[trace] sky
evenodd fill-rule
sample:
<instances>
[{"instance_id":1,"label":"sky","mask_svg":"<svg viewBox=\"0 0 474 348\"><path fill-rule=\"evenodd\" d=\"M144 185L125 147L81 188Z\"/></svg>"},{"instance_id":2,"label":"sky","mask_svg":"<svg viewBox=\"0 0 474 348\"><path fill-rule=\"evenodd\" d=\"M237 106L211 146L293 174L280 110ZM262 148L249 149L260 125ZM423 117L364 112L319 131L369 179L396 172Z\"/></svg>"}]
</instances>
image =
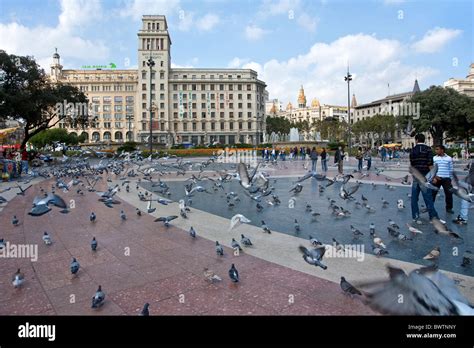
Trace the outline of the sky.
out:
<instances>
[{"instance_id":1,"label":"sky","mask_svg":"<svg viewBox=\"0 0 474 348\"><path fill-rule=\"evenodd\" d=\"M64 68L74 69L86 65L107 65L114 62L119 69L132 69L137 67L137 34L143 14L162 14L167 16L169 34L172 40L171 57L173 67L220 68L249 68L257 71L261 80L265 81L271 99L278 98L285 106L290 100L295 106L299 88L303 84L309 104L315 96L323 104L347 105L347 85L344 80L348 65L352 75L351 92L355 94L359 104L382 98L387 95L411 90L416 77L422 90L432 85L442 85L449 77L466 78L470 64L474 62L474 0L210 0L0 0L0 48L11 54L33 56L47 72L56 47Z\"/></svg>"}]
</instances>

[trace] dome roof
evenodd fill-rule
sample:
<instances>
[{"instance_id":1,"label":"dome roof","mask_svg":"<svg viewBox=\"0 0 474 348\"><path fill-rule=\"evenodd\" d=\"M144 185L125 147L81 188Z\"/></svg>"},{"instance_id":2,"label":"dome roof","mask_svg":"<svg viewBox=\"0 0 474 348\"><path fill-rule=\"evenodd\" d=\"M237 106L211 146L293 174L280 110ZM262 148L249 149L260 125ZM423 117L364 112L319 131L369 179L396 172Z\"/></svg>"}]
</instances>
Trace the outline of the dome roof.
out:
<instances>
[{"instance_id":1,"label":"dome roof","mask_svg":"<svg viewBox=\"0 0 474 348\"><path fill-rule=\"evenodd\" d=\"M274 102L270 110L270 114L276 114L277 112L276 106Z\"/></svg>"},{"instance_id":2,"label":"dome roof","mask_svg":"<svg viewBox=\"0 0 474 348\"><path fill-rule=\"evenodd\" d=\"M290 101L287 105L286 110L292 109L293 107L292 103Z\"/></svg>"},{"instance_id":3,"label":"dome roof","mask_svg":"<svg viewBox=\"0 0 474 348\"><path fill-rule=\"evenodd\" d=\"M314 98L311 103L311 107L315 108L320 106L320 103L318 99L316 98Z\"/></svg>"}]
</instances>

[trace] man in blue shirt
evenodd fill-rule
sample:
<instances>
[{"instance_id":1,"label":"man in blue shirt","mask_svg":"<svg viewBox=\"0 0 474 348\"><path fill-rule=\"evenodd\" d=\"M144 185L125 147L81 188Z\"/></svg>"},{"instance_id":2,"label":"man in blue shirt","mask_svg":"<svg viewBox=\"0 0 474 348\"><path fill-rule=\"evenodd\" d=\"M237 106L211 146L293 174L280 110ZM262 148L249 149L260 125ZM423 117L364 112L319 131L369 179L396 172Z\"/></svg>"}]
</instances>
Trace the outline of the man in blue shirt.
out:
<instances>
[{"instance_id":1,"label":"man in blue shirt","mask_svg":"<svg viewBox=\"0 0 474 348\"><path fill-rule=\"evenodd\" d=\"M433 185L437 187L443 187L444 192L445 196L446 208L446 212L451 214L455 212L453 212L453 195L450 189L452 188L451 179L453 175L453 162L452 158L445 153L445 145L438 145L435 149L436 154L433 158L434 163L436 163L438 167L438 170L436 175L432 182ZM432 190L433 202L435 201L438 191Z\"/></svg>"},{"instance_id":2,"label":"man in blue shirt","mask_svg":"<svg viewBox=\"0 0 474 348\"><path fill-rule=\"evenodd\" d=\"M410 153L410 165L419 171L422 175L426 176L432 167L433 165L433 156L431 148L424 144L425 138L423 134L420 133L415 136L416 145L412 149ZM418 181L417 180L413 180L411 196L411 207L413 220L418 224L423 224L419 217L419 213L418 200L420 192L421 191L426 207L428 211L430 220L433 218L439 218L437 213L434 207L432 190L428 188L422 190Z\"/></svg>"}]
</instances>

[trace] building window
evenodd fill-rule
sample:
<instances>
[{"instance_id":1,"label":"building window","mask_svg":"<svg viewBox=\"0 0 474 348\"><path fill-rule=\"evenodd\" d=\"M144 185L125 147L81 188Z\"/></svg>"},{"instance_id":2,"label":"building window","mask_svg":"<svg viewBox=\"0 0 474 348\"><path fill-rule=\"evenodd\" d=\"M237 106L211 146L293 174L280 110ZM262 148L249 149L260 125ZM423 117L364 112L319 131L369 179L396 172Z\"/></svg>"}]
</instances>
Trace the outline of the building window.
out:
<instances>
[{"instance_id":1,"label":"building window","mask_svg":"<svg viewBox=\"0 0 474 348\"><path fill-rule=\"evenodd\" d=\"M123 100L122 96L115 96L114 99L114 103L122 103L123 101Z\"/></svg>"},{"instance_id":2,"label":"building window","mask_svg":"<svg viewBox=\"0 0 474 348\"><path fill-rule=\"evenodd\" d=\"M126 96L126 103L129 104L133 104L134 102L134 97L132 96Z\"/></svg>"},{"instance_id":3,"label":"building window","mask_svg":"<svg viewBox=\"0 0 474 348\"><path fill-rule=\"evenodd\" d=\"M178 112L174 112L173 115L174 118L178 118Z\"/></svg>"},{"instance_id":4,"label":"building window","mask_svg":"<svg viewBox=\"0 0 474 348\"><path fill-rule=\"evenodd\" d=\"M160 72L160 79L164 79L165 78L164 75L165 77L164 72Z\"/></svg>"},{"instance_id":5,"label":"building window","mask_svg":"<svg viewBox=\"0 0 474 348\"><path fill-rule=\"evenodd\" d=\"M115 105L114 107L114 111L117 112L121 112L123 108L122 109L122 105Z\"/></svg>"},{"instance_id":6,"label":"building window","mask_svg":"<svg viewBox=\"0 0 474 348\"><path fill-rule=\"evenodd\" d=\"M233 103L229 103L229 108L232 109L233 109Z\"/></svg>"},{"instance_id":7,"label":"building window","mask_svg":"<svg viewBox=\"0 0 474 348\"><path fill-rule=\"evenodd\" d=\"M252 123L250 122L247 123L248 129L249 130L253 129L252 128Z\"/></svg>"},{"instance_id":8,"label":"building window","mask_svg":"<svg viewBox=\"0 0 474 348\"><path fill-rule=\"evenodd\" d=\"M182 85L182 90L185 91L187 90L187 85L185 84Z\"/></svg>"},{"instance_id":9,"label":"building window","mask_svg":"<svg viewBox=\"0 0 474 348\"><path fill-rule=\"evenodd\" d=\"M202 112L201 114L201 118L206 118L206 112Z\"/></svg>"},{"instance_id":10,"label":"building window","mask_svg":"<svg viewBox=\"0 0 474 348\"><path fill-rule=\"evenodd\" d=\"M224 118L225 114L224 112L220 112L220 118Z\"/></svg>"},{"instance_id":11,"label":"building window","mask_svg":"<svg viewBox=\"0 0 474 348\"><path fill-rule=\"evenodd\" d=\"M165 88L164 84L160 84L160 90L163 91L165 90Z\"/></svg>"},{"instance_id":12,"label":"building window","mask_svg":"<svg viewBox=\"0 0 474 348\"><path fill-rule=\"evenodd\" d=\"M185 123L187 122L183 123L183 131L187 131L187 123Z\"/></svg>"},{"instance_id":13,"label":"building window","mask_svg":"<svg viewBox=\"0 0 474 348\"><path fill-rule=\"evenodd\" d=\"M92 97L92 102L95 103L100 103L100 97Z\"/></svg>"},{"instance_id":14,"label":"building window","mask_svg":"<svg viewBox=\"0 0 474 348\"><path fill-rule=\"evenodd\" d=\"M203 122L201 124L201 130L204 131L206 130L206 124L207 123Z\"/></svg>"},{"instance_id":15,"label":"building window","mask_svg":"<svg viewBox=\"0 0 474 348\"><path fill-rule=\"evenodd\" d=\"M111 110L111 105L104 105L103 107L103 111L106 112L110 112Z\"/></svg>"},{"instance_id":16,"label":"building window","mask_svg":"<svg viewBox=\"0 0 474 348\"><path fill-rule=\"evenodd\" d=\"M247 103L247 108L250 108L248 109L252 108L252 103Z\"/></svg>"},{"instance_id":17,"label":"building window","mask_svg":"<svg viewBox=\"0 0 474 348\"><path fill-rule=\"evenodd\" d=\"M177 131L178 129L178 123L174 123L174 130Z\"/></svg>"},{"instance_id":18,"label":"building window","mask_svg":"<svg viewBox=\"0 0 474 348\"><path fill-rule=\"evenodd\" d=\"M211 124L211 130L214 131L215 129L215 124L213 121Z\"/></svg>"},{"instance_id":19,"label":"building window","mask_svg":"<svg viewBox=\"0 0 474 348\"><path fill-rule=\"evenodd\" d=\"M230 130L233 130L234 126L233 128L233 122L230 122L229 124Z\"/></svg>"},{"instance_id":20,"label":"building window","mask_svg":"<svg viewBox=\"0 0 474 348\"><path fill-rule=\"evenodd\" d=\"M177 84L173 84L173 91L177 91L178 89L178 85Z\"/></svg>"},{"instance_id":21,"label":"building window","mask_svg":"<svg viewBox=\"0 0 474 348\"><path fill-rule=\"evenodd\" d=\"M213 91L215 90L214 84L210 84L210 90Z\"/></svg>"},{"instance_id":22,"label":"building window","mask_svg":"<svg viewBox=\"0 0 474 348\"><path fill-rule=\"evenodd\" d=\"M238 103L238 109L242 109L242 105L244 105L242 103Z\"/></svg>"},{"instance_id":23,"label":"building window","mask_svg":"<svg viewBox=\"0 0 474 348\"><path fill-rule=\"evenodd\" d=\"M238 112L238 117L241 118L243 117L243 113L242 112Z\"/></svg>"},{"instance_id":24,"label":"building window","mask_svg":"<svg viewBox=\"0 0 474 348\"><path fill-rule=\"evenodd\" d=\"M242 122L239 122L239 130L242 130L243 129L243 125Z\"/></svg>"},{"instance_id":25,"label":"building window","mask_svg":"<svg viewBox=\"0 0 474 348\"><path fill-rule=\"evenodd\" d=\"M219 105L221 106L218 106L222 109L224 109L224 103L220 103Z\"/></svg>"},{"instance_id":26,"label":"building window","mask_svg":"<svg viewBox=\"0 0 474 348\"><path fill-rule=\"evenodd\" d=\"M220 124L220 130L224 130L225 128L225 124L226 123L222 122Z\"/></svg>"},{"instance_id":27,"label":"building window","mask_svg":"<svg viewBox=\"0 0 474 348\"><path fill-rule=\"evenodd\" d=\"M233 118L234 117L234 113L233 112L229 112L229 118Z\"/></svg>"},{"instance_id":28,"label":"building window","mask_svg":"<svg viewBox=\"0 0 474 348\"><path fill-rule=\"evenodd\" d=\"M197 130L197 125L194 121L192 124L192 128L194 132L195 131Z\"/></svg>"},{"instance_id":29,"label":"building window","mask_svg":"<svg viewBox=\"0 0 474 348\"><path fill-rule=\"evenodd\" d=\"M206 108L206 103L201 103L201 108L204 109Z\"/></svg>"}]
</instances>

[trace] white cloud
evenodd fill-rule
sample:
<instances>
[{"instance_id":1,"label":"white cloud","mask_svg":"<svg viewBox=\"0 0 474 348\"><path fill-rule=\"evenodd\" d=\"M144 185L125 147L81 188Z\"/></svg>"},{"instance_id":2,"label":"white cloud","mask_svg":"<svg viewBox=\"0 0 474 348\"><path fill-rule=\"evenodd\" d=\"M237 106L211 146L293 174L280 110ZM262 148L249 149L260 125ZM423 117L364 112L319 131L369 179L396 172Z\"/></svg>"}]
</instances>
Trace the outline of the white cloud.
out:
<instances>
[{"instance_id":1,"label":"white cloud","mask_svg":"<svg viewBox=\"0 0 474 348\"><path fill-rule=\"evenodd\" d=\"M450 29L438 27L430 30L426 33L422 39L412 44L412 48L418 52L425 53L432 53L437 52L443 48L443 46L453 39L459 36L462 32L462 30L454 29Z\"/></svg>"},{"instance_id":2,"label":"white cloud","mask_svg":"<svg viewBox=\"0 0 474 348\"><path fill-rule=\"evenodd\" d=\"M178 29L181 31L189 31L191 28L193 24L194 18L194 13L192 12L187 12L183 10L179 10L179 14Z\"/></svg>"},{"instance_id":3,"label":"white cloud","mask_svg":"<svg viewBox=\"0 0 474 348\"><path fill-rule=\"evenodd\" d=\"M85 0L61 0L61 12L58 19L58 23L56 27L41 26L33 27L28 27L18 23L19 22L0 23L0 46L10 54L25 55L33 55L40 66L48 72L55 46L57 47L62 59L62 64L67 67L68 60L73 59L83 60L86 57L91 60L90 65L105 60L109 57L109 49L105 43L99 40L91 40L80 37L80 28L91 19L97 20L101 18L103 11L98 0L87 1Z\"/></svg>"},{"instance_id":4,"label":"white cloud","mask_svg":"<svg viewBox=\"0 0 474 348\"><path fill-rule=\"evenodd\" d=\"M407 1L405 0L384 0L384 4L386 5L401 4Z\"/></svg>"},{"instance_id":5,"label":"white cloud","mask_svg":"<svg viewBox=\"0 0 474 348\"><path fill-rule=\"evenodd\" d=\"M243 58L235 57L228 63L227 68L239 68L250 61L249 60L248 58Z\"/></svg>"},{"instance_id":6,"label":"white cloud","mask_svg":"<svg viewBox=\"0 0 474 348\"><path fill-rule=\"evenodd\" d=\"M320 19L312 17L305 13L304 13L300 16L299 16L297 21L299 25L309 32L315 32L316 30L317 22L318 24L319 20Z\"/></svg>"},{"instance_id":7,"label":"white cloud","mask_svg":"<svg viewBox=\"0 0 474 348\"><path fill-rule=\"evenodd\" d=\"M208 31L213 29L220 21L219 17L217 15L209 13L204 16L197 21L197 28L202 31Z\"/></svg>"},{"instance_id":8,"label":"white cloud","mask_svg":"<svg viewBox=\"0 0 474 348\"><path fill-rule=\"evenodd\" d=\"M309 103L315 96L323 103L330 104L343 105L347 104L347 85L344 80L348 61L354 78L351 84L351 94L355 93L359 103L365 103L385 97L387 93L387 82L391 87L391 93L399 93L411 90L416 76L422 85L422 81L438 72L428 67L406 65L400 61L405 56L407 47L397 40L379 39L374 36L362 34L344 36L330 43L316 43L305 53L296 56L284 61L273 59L262 64L255 62L248 62L235 57L231 62L235 65L241 61L240 67L253 69L258 72L259 78L266 82L270 97L282 100L285 104L289 101L295 104L299 87L303 85Z\"/></svg>"},{"instance_id":9,"label":"white cloud","mask_svg":"<svg viewBox=\"0 0 474 348\"><path fill-rule=\"evenodd\" d=\"M194 28L200 31L210 31L220 22L220 18L216 14L209 13L199 18L196 17L194 12L186 12L182 10L179 10L179 16L178 29L182 31L188 31Z\"/></svg>"},{"instance_id":10,"label":"white cloud","mask_svg":"<svg viewBox=\"0 0 474 348\"><path fill-rule=\"evenodd\" d=\"M119 11L120 16L125 17L131 17L135 20L140 20L143 14L147 14L168 15L177 10L179 6L181 0L130 0L126 2L127 5Z\"/></svg>"},{"instance_id":11,"label":"white cloud","mask_svg":"<svg viewBox=\"0 0 474 348\"><path fill-rule=\"evenodd\" d=\"M265 35L269 33L271 31L260 28L256 25L250 25L245 28L245 36L248 40L253 41L259 40L260 39Z\"/></svg>"},{"instance_id":12,"label":"white cloud","mask_svg":"<svg viewBox=\"0 0 474 348\"><path fill-rule=\"evenodd\" d=\"M259 15L265 17L270 15L271 16L284 14L288 14L290 10L291 11L296 11L300 7L301 1L299 0L264 0L260 7Z\"/></svg>"}]
</instances>

